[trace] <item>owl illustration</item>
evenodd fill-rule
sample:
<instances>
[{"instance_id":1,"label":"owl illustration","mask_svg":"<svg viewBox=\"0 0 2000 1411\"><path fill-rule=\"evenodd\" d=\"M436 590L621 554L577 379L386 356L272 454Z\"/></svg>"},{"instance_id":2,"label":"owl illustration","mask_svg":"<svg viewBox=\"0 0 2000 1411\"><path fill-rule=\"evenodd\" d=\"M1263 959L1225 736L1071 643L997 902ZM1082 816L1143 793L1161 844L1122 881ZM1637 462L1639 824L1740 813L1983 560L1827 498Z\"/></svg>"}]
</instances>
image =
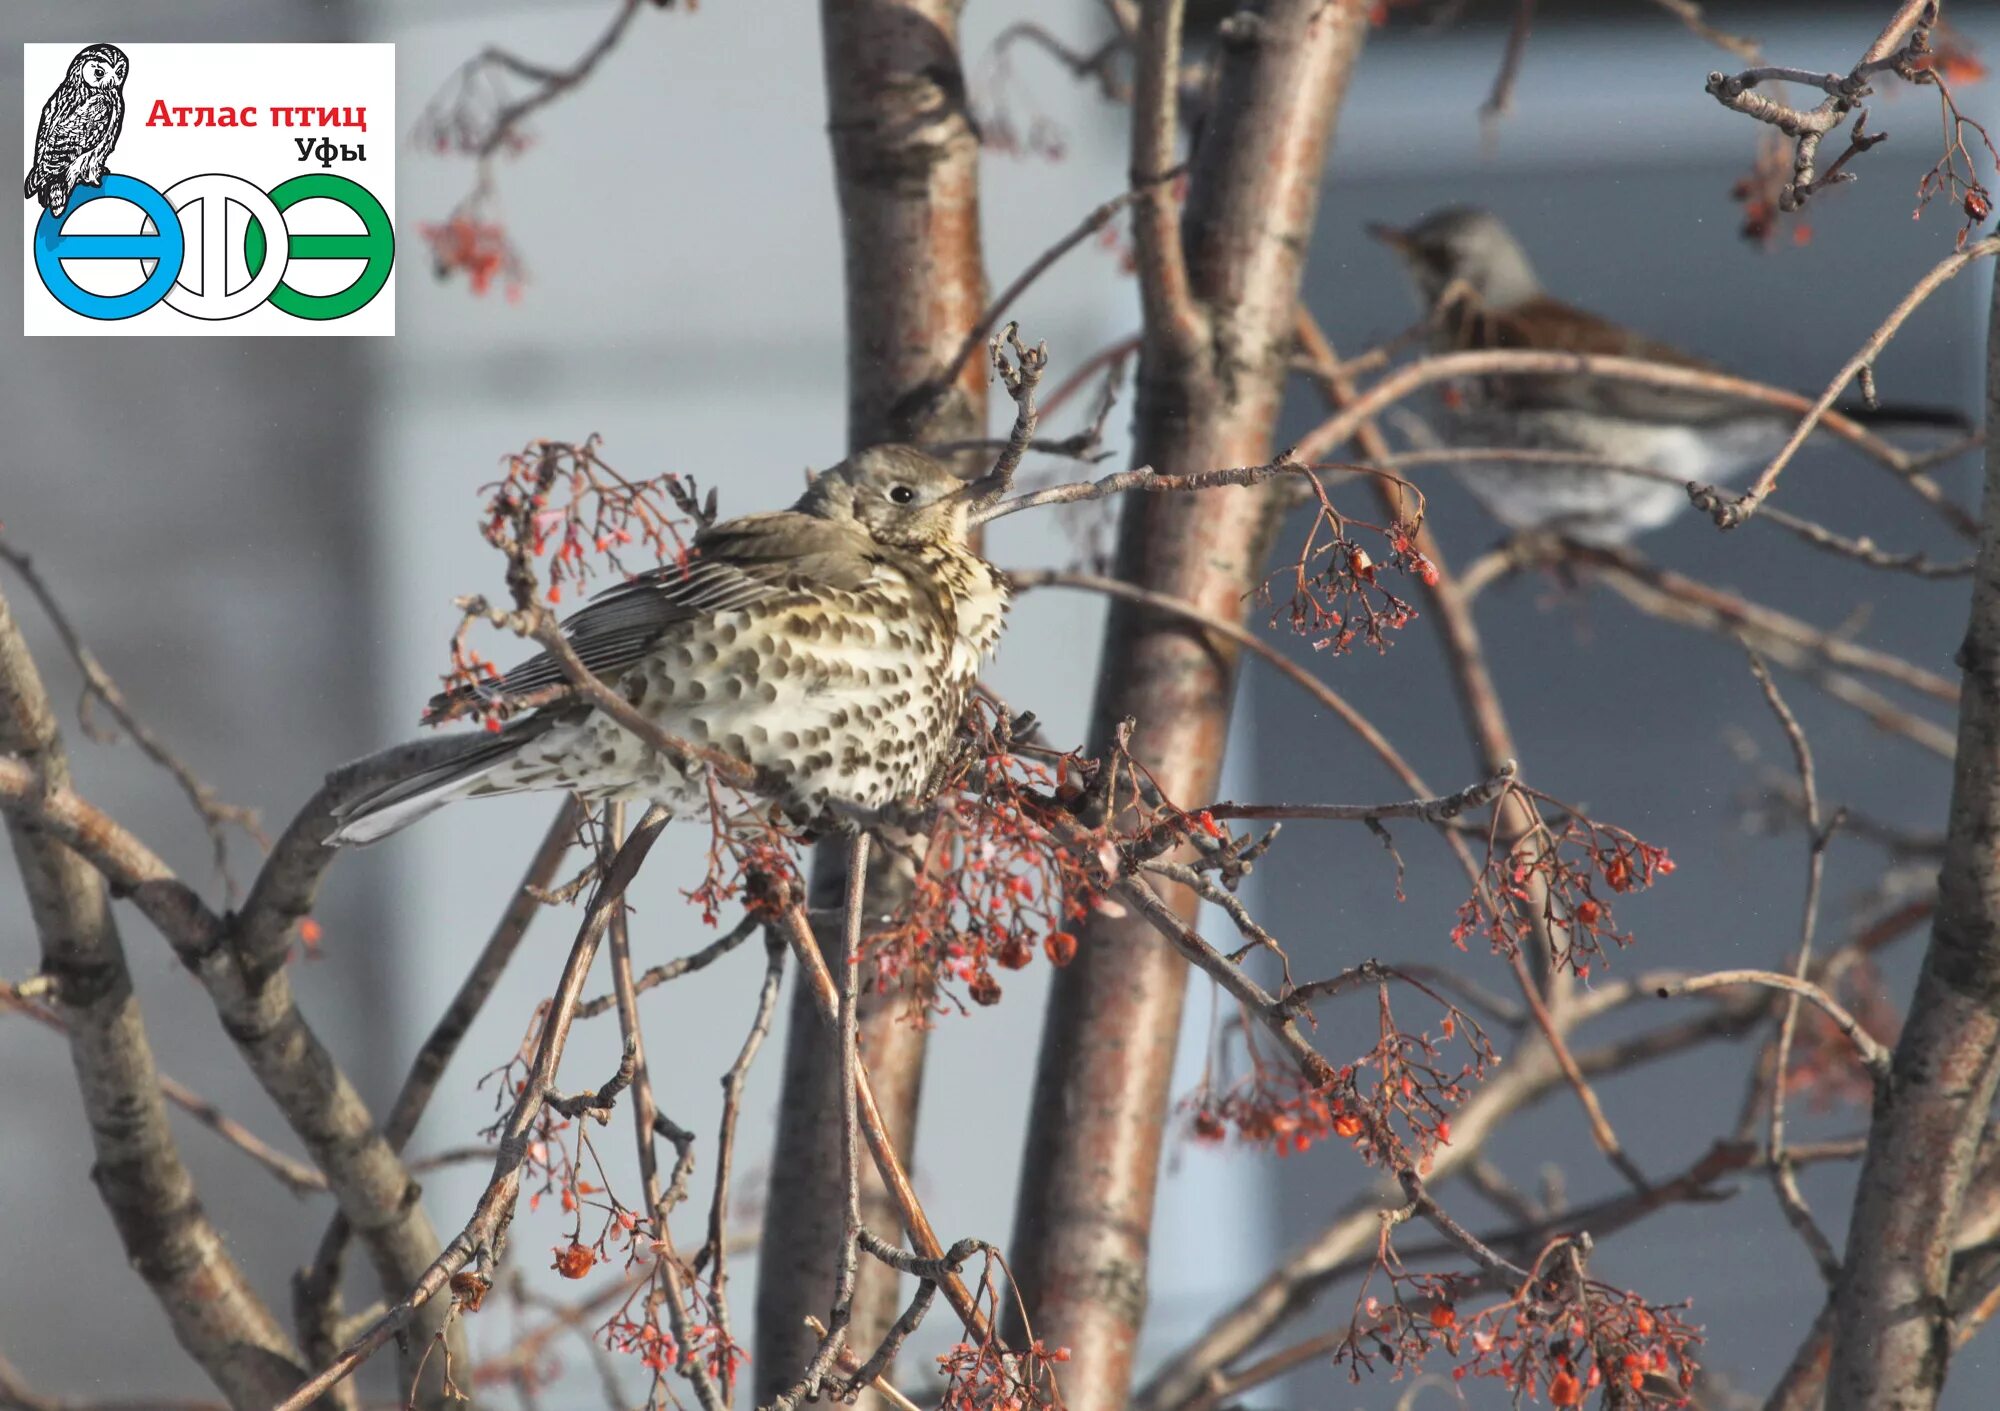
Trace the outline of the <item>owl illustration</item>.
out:
<instances>
[{"instance_id":1,"label":"owl illustration","mask_svg":"<svg viewBox=\"0 0 2000 1411\"><path fill-rule=\"evenodd\" d=\"M122 90L129 68L128 56L114 45L94 44L79 51L71 61L65 78L48 99L41 114L33 163L25 178L24 197L38 201L51 216L61 217L77 184L100 185L106 173L106 162L119 137L124 111Z\"/></svg>"}]
</instances>

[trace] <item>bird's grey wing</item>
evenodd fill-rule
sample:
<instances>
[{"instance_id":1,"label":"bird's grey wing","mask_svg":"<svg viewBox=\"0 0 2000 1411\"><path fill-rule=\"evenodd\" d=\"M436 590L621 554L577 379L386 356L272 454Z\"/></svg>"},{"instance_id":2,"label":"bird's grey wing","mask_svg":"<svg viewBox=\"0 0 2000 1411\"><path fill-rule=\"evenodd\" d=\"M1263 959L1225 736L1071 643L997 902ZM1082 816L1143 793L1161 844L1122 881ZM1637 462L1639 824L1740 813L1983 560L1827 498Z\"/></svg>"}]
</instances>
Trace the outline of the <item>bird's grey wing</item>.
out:
<instances>
[{"instance_id":1,"label":"bird's grey wing","mask_svg":"<svg viewBox=\"0 0 2000 1411\"><path fill-rule=\"evenodd\" d=\"M808 601L825 587L854 589L865 583L876 565L864 555L867 541L846 527L788 511L724 521L698 537L690 563L659 568L604 591L561 625L581 662L599 677L612 677L644 655L671 626L726 611L790 599ZM560 663L545 651L511 669L493 685L499 693L516 696L567 681ZM434 696L424 712L427 722L473 697L472 691L462 688Z\"/></svg>"}]
</instances>

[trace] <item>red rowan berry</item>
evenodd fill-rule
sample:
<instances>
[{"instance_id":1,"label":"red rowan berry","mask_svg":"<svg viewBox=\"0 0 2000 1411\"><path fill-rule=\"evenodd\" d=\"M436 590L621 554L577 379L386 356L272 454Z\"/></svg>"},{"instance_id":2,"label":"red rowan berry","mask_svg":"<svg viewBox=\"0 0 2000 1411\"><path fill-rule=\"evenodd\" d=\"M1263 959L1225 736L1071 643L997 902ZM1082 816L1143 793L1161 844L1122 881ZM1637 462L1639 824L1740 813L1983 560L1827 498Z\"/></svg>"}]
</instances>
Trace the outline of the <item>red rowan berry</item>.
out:
<instances>
[{"instance_id":1,"label":"red rowan berry","mask_svg":"<svg viewBox=\"0 0 2000 1411\"><path fill-rule=\"evenodd\" d=\"M585 1276L595 1263L595 1256L589 1248L573 1241L568 1247L556 1249L552 1268L564 1277L570 1279L579 1279Z\"/></svg>"}]
</instances>

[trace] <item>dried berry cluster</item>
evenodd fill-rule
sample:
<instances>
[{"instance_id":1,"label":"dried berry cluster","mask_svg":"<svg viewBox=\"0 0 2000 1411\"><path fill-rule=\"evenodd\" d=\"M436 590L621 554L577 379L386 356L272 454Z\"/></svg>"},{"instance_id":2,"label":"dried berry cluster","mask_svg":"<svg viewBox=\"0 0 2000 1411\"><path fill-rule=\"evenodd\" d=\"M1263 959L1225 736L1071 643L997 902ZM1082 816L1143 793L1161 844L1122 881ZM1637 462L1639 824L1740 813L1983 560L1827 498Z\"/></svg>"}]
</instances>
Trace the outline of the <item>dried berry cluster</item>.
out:
<instances>
[{"instance_id":1,"label":"dried berry cluster","mask_svg":"<svg viewBox=\"0 0 2000 1411\"><path fill-rule=\"evenodd\" d=\"M543 1106L521 1169L529 1212L538 1211L544 1197L554 1195L568 1226L563 1242L552 1246L550 1267L565 1279L582 1280L603 1269L620 1269L630 1278L626 1296L595 1330L594 1337L610 1352L632 1355L655 1376L647 1406L659 1409L679 1404L667 1381L669 1374L685 1378L698 1362L729 1396L747 1353L733 1338L698 1267L689 1268L648 1216L617 1198L591 1140L589 1125ZM514 1058L479 1081L496 1085L496 1105L505 1109L522 1093L531 1056L538 1044L545 1010L540 1009ZM561 1371L559 1362L548 1356L507 1363L507 1380L530 1391L547 1384ZM483 1274L466 1270L452 1280L453 1298L463 1312L477 1312L492 1286ZM679 1340L662 1326L677 1282L684 1295L684 1336ZM668 1279L669 1261L678 1278Z\"/></svg>"},{"instance_id":2,"label":"dried berry cluster","mask_svg":"<svg viewBox=\"0 0 2000 1411\"><path fill-rule=\"evenodd\" d=\"M1493 1378L1512 1390L1516 1402L1546 1397L1552 1406L1571 1409L1601 1390L1604 1406L1625 1411L1659 1411L1687 1406L1699 1364L1691 1351L1702 1342L1700 1329L1686 1321L1684 1306L1651 1305L1638 1296L1587 1277L1587 1241L1563 1236L1543 1248L1526 1280L1509 1298L1467 1314L1460 1291L1469 1281L1446 1276L1404 1273L1384 1234L1375 1274L1387 1278L1388 1298L1362 1293L1347 1339L1335 1355L1355 1379L1379 1361L1406 1375L1437 1350L1455 1361L1453 1379Z\"/></svg>"},{"instance_id":3,"label":"dried berry cluster","mask_svg":"<svg viewBox=\"0 0 2000 1411\"><path fill-rule=\"evenodd\" d=\"M1375 1270L1388 1276L1389 1299L1361 1295L1348 1339L1334 1358L1356 1377L1379 1360L1406 1374L1440 1348L1455 1363L1453 1378L1492 1377L1513 1391L1515 1402L1547 1396L1553 1407L1577 1407L1601 1389L1605 1405L1631 1411L1657 1411L1686 1406L1699 1364L1691 1350L1702 1342L1701 1328L1686 1321L1684 1305L1658 1305L1589 1277L1584 1268L1587 1242L1564 1236L1543 1248L1527 1280L1508 1298L1468 1315L1456 1290L1465 1279L1404 1273L1386 1243Z\"/></svg>"},{"instance_id":4,"label":"dried berry cluster","mask_svg":"<svg viewBox=\"0 0 2000 1411\"><path fill-rule=\"evenodd\" d=\"M480 218L470 206L462 206L442 222L419 223L418 232L431 251L434 274L441 282L463 273L474 295L484 295L498 283L511 303L519 300L526 284L526 274L518 252L500 222Z\"/></svg>"},{"instance_id":5,"label":"dried berry cluster","mask_svg":"<svg viewBox=\"0 0 2000 1411\"><path fill-rule=\"evenodd\" d=\"M976 702L962 728L956 765L910 855L914 864L908 900L885 928L870 934L867 943L878 986L904 993L916 1018L963 1008L956 986L978 1005L995 1005L1003 994L995 971L1027 967L1038 949L1056 966L1068 964L1078 948L1073 926L1102 902L1105 858L1087 856L1060 835L1077 827L1061 800L1076 793L1077 762L1067 755L1049 764L1026 758L1012 748L1012 723L984 702Z\"/></svg>"},{"instance_id":6,"label":"dried berry cluster","mask_svg":"<svg viewBox=\"0 0 2000 1411\"><path fill-rule=\"evenodd\" d=\"M1960 112L1952 92L1953 85L1976 83L1987 75L1968 40L1941 22L1913 33L1910 43L1914 56L1898 72L1909 81L1938 88L1944 137L1943 153L1918 182L1915 219L1932 200L1941 198L1960 210L1966 219L1957 236L1956 245L1962 249L1969 236L1993 214L1994 194L1978 177L1978 161L1966 138L1968 131L1976 135L1990 166L2000 168L2000 156L1984 126Z\"/></svg>"},{"instance_id":7,"label":"dried berry cluster","mask_svg":"<svg viewBox=\"0 0 2000 1411\"><path fill-rule=\"evenodd\" d=\"M732 1399L736 1380L749 1356L716 1315L708 1288L688 1270L689 1317L685 1344L660 1322L666 1300L672 1297L661 1276L658 1263L676 1257L657 1240L643 1242L656 1262L652 1279L641 1285L597 1331L597 1338L609 1352L634 1356L654 1377L648 1408L662 1408L679 1403L669 1389L668 1376L686 1377L697 1362L717 1386L726 1402Z\"/></svg>"},{"instance_id":8,"label":"dried berry cluster","mask_svg":"<svg viewBox=\"0 0 2000 1411\"><path fill-rule=\"evenodd\" d=\"M1392 568L1431 586L1437 582L1437 568L1415 545L1422 512L1383 529L1344 517L1333 507L1319 478L1308 472L1303 478L1317 498L1318 511L1294 562L1268 577L1258 590L1259 602L1272 610L1271 626L1284 616L1293 630L1310 641L1315 651L1348 652L1358 639L1384 652L1391 643L1389 634L1408 625L1417 615L1415 608L1382 583L1382 569ZM1379 563L1353 534L1356 529L1373 531L1386 539L1386 558ZM1289 587L1290 596L1280 608L1274 585Z\"/></svg>"},{"instance_id":9,"label":"dried berry cluster","mask_svg":"<svg viewBox=\"0 0 2000 1411\"><path fill-rule=\"evenodd\" d=\"M939 1411L1060 1411L1064 1403L1054 1369L1071 1358L1068 1347L1047 1348L1042 1339L1031 1337L1024 1351L1010 1351L994 1330L1000 1325L996 1256L989 1250L974 1302L987 1314L982 1338L961 1341L935 1359L944 1384Z\"/></svg>"},{"instance_id":10,"label":"dried berry cluster","mask_svg":"<svg viewBox=\"0 0 2000 1411\"><path fill-rule=\"evenodd\" d=\"M722 907L740 898L749 913L767 919L774 917L791 896L802 894L799 854L803 834L773 805L709 778L709 805L705 812L711 836L702 883L683 894L699 909L705 926L718 926Z\"/></svg>"},{"instance_id":11,"label":"dried berry cluster","mask_svg":"<svg viewBox=\"0 0 2000 1411\"><path fill-rule=\"evenodd\" d=\"M1315 1089L1287 1059L1271 1060L1260 1052L1255 1029L1246 1023L1239 1028L1245 1054L1244 1073L1218 1090L1214 1083L1215 1059L1198 1089L1181 1103L1197 1141L1219 1143L1233 1127L1239 1140L1289 1156L1333 1137L1348 1143L1370 1163L1426 1172L1436 1147L1451 1140L1449 1115L1498 1059L1486 1033L1474 1019L1426 986L1396 972L1385 972L1377 984L1377 1042L1372 1049L1337 1069L1333 1083ZM1444 1009L1435 1035L1402 1031L1390 1003L1390 979L1412 984ZM1443 1047L1457 1039L1469 1050L1462 1062L1448 1061Z\"/></svg>"},{"instance_id":12,"label":"dried berry cluster","mask_svg":"<svg viewBox=\"0 0 2000 1411\"><path fill-rule=\"evenodd\" d=\"M413 129L412 142L419 150L442 156L482 158L492 155L516 156L532 144L531 136L506 116L516 103L515 85L509 82L507 57L491 49L462 64L420 114Z\"/></svg>"},{"instance_id":13,"label":"dried berry cluster","mask_svg":"<svg viewBox=\"0 0 2000 1411\"><path fill-rule=\"evenodd\" d=\"M1626 830L1603 824L1519 784L1511 787L1518 798L1549 803L1563 813L1559 826L1541 821L1505 848L1489 833L1486 870L1472 896L1461 907L1451 940L1462 949L1469 935L1485 934L1496 952L1510 955L1535 939L1538 930L1547 930L1551 963L1587 979L1596 963L1608 960L1607 943L1619 949L1631 944L1631 934L1617 930L1606 892L1623 894L1643 889L1676 870L1665 849L1641 841Z\"/></svg>"},{"instance_id":14,"label":"dried berry cluster","mask_svg":"<svg viewBox=\"0 0 2000 1411\"><path fill-rule=\"evenodd\" d=\"M636 576L625 556L643 555L642 569L686 568L692 551L688 530L713 520L715 495L701 503L692 482L672 473L631 481L603 461L595 435L580 443L540 440L505 458L502 478L483 487L482 534L507 560L506 580L515 609L527 610L543 600L557 605L603 571L596 560L624 579ZM543 701L501 698L493 688L499 674L493 663L468 646L468 631L482 613L468 612L451 641L451 670L443 677L448 703L424 718L431 725L477 713L495 731L511 712Z\"/></svg>"}]
</instances>

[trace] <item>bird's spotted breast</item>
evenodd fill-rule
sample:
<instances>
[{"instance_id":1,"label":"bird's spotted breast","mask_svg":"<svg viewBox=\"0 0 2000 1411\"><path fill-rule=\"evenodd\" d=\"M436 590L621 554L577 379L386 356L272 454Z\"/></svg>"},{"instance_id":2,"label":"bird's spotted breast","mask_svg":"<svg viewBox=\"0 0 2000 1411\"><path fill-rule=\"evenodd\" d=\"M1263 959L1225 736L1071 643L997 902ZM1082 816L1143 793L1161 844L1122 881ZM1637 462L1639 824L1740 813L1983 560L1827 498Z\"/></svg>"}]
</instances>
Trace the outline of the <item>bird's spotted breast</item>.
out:
<instances>
[{"instance_id":1,"label":"bird's spotted breast","mask_svg":"<svg viewBox=\"0 0 2000 1411\"><path fill-rule=\"evenodd\" d=\"M983 560L960 550L904 565L890 563L858 589L823 588L811 601L754 605L678 625L626 672L619 686L637 709L671 733L733 753L785 783L786 802L809 814L834 803L873 810L918 794L940 761L966 707L982 659L998 641L1005 593ZM501 787L525 784L528 772L594 797L688 803L701 791L641 741L602 716L591 716L526 750Z\"/></svg>"}]
</instances>

